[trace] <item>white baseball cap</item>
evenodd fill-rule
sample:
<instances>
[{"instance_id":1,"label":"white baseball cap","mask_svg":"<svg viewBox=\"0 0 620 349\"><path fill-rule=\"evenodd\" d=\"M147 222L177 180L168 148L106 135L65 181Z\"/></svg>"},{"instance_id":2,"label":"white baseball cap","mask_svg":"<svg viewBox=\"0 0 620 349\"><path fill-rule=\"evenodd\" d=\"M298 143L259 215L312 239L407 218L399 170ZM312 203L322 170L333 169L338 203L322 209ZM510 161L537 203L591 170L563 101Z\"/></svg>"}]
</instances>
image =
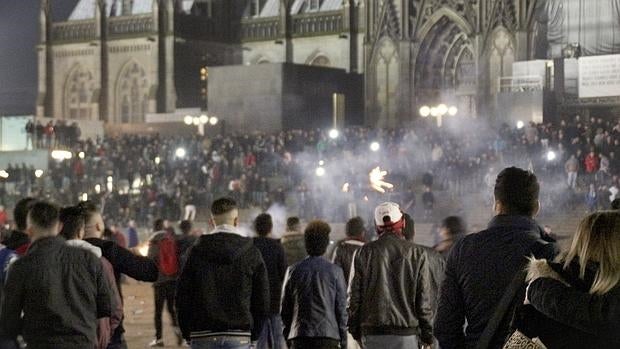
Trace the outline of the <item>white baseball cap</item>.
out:
<instances>
[{"instance_id":1,"label":"white baseball cap","mask_svg":"<svg viewBox=\"0 0 620 349\"><path fill-rule=\"evenodd\" d=\"M375 212L375 222L376 226L380 227L386 225L394 224L400 221L403 217L403 215L398 204L391 202L385 202L376 207Z\"/></svg>"}]
</instances>

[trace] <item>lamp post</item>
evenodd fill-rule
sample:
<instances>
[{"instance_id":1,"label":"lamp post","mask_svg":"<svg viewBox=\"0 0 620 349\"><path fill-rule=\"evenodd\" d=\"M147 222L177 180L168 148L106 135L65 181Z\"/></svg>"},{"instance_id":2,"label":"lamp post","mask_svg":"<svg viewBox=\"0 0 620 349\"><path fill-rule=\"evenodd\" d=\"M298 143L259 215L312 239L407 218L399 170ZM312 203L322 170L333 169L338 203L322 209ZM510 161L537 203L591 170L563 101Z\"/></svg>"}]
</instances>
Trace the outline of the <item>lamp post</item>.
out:
<instances>
[{"instance_id":1,"label":"lamp post","mask_svg":"<svg viewBox=\"0 0 620 349\"><path fill-rule=\"evenodd\" d=\"M198 128L198 132L200 135L204 135L204 130L205 125L209 125L214 126L218 124L219 120L216 116L209 116L206 114L202 114L198 116L186 115L183 120L186 125L190 126L194 125Z\"/></svg>"},{"instance_id":2,"label":"lamp post","mask_svg":"<svg viewBox=\"0 0 620 349\"><path fill-rule=\"evenodd\" d=\"M443 123L443 117L447 115L454 116L459 112L456 106L449 106L443 103L436 106L424 106L420 108L419 113L421 117L426 118L430 116L437 118L437 126L441 127Z\"/></svg>"}]
</instances>

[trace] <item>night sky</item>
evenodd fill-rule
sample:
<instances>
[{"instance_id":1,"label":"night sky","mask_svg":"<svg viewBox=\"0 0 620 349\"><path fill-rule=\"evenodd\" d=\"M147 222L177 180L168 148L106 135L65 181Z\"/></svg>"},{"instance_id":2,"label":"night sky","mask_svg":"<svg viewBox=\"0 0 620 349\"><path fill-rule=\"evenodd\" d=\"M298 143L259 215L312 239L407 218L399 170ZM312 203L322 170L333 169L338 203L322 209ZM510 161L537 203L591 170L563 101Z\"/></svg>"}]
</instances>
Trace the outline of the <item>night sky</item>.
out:
<instances>
[{"instance_id":1,"label":"night sky","mask_svg":"<svg viewBox=\"0 0 620 349\"><path fill-rule=\"evenodd\" d=\"M13 115L34 114L37 91L37 59L35 46L38 42L38 17L40 5L40 0L0 0L0 115ZM53 14L56 20L66 19L78 0L51 0L53 7Z\"/></svg>"}]
</instances>

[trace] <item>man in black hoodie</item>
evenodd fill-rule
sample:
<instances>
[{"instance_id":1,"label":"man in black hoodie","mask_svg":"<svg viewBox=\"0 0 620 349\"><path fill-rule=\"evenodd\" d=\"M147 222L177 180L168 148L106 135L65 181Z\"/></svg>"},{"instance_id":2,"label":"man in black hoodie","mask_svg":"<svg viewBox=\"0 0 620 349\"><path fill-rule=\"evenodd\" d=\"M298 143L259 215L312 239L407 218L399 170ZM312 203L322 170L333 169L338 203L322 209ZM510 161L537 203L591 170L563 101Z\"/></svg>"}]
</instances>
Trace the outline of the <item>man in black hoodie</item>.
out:
<instances>
[{"instance_id":1,"label":"man in black hoodie","mask_svg":"<svg viewBox=\"0 0 620 349\"><path fill-rule=\"evenodd\" d=\"M192 348L220 348L224 346L234 348L249 348L252 341L257 340L262 328L262 324L269 311L270 300L269 293L269 282L265 265L259 251L253 244L251 239L241 236L237 228L238 222L238 210L235 200L222 198L213 202L211 209L212 218L210 222L214 229L212 233L201 236L189 253L188 258L179 278L177 286L177 312L180 329L184 338L191 341Z\"/></svg>"},{"instance_id":2,"label":"man in black hoodie","mask_svg":"<svg viewBox=\"0 0 620 349\"><path fill-rule=\"evenodd\" d=\"M158 266L152 259L136 255L112 241L102 239L104 228L104 224L103 219L97 207L91 202L82 202L77 206L81 209L85 219L85 228L84 241L101 249L103 255L113 266L116 282L120 296L123 297L121 286L121 273L140 281L153 282L157 280L159 273ZM107 349L122 349L127 348L123 333L124 333L123 322L116 328Z\"/></svg>"}]
</instances>

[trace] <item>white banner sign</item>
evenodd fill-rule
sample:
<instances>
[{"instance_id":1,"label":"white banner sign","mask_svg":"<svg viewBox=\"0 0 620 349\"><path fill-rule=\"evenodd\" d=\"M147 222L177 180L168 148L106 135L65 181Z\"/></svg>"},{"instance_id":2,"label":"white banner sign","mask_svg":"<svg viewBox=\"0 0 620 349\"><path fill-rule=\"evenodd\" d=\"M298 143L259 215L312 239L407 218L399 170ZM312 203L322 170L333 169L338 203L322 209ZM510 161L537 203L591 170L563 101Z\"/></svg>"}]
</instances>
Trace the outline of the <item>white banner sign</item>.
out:
<instances>
[{"instance_id":1,"label":"white banner sign","mask_svg":"<svg viewBox=\"0 0 620 349\"><path fill-rule=\"evenodd\" d=\"M620 96L620 55L606 55L602 56L595 56L579 58L579 97L584 98L603 97Z\"/></svg>"}]
</instances>

